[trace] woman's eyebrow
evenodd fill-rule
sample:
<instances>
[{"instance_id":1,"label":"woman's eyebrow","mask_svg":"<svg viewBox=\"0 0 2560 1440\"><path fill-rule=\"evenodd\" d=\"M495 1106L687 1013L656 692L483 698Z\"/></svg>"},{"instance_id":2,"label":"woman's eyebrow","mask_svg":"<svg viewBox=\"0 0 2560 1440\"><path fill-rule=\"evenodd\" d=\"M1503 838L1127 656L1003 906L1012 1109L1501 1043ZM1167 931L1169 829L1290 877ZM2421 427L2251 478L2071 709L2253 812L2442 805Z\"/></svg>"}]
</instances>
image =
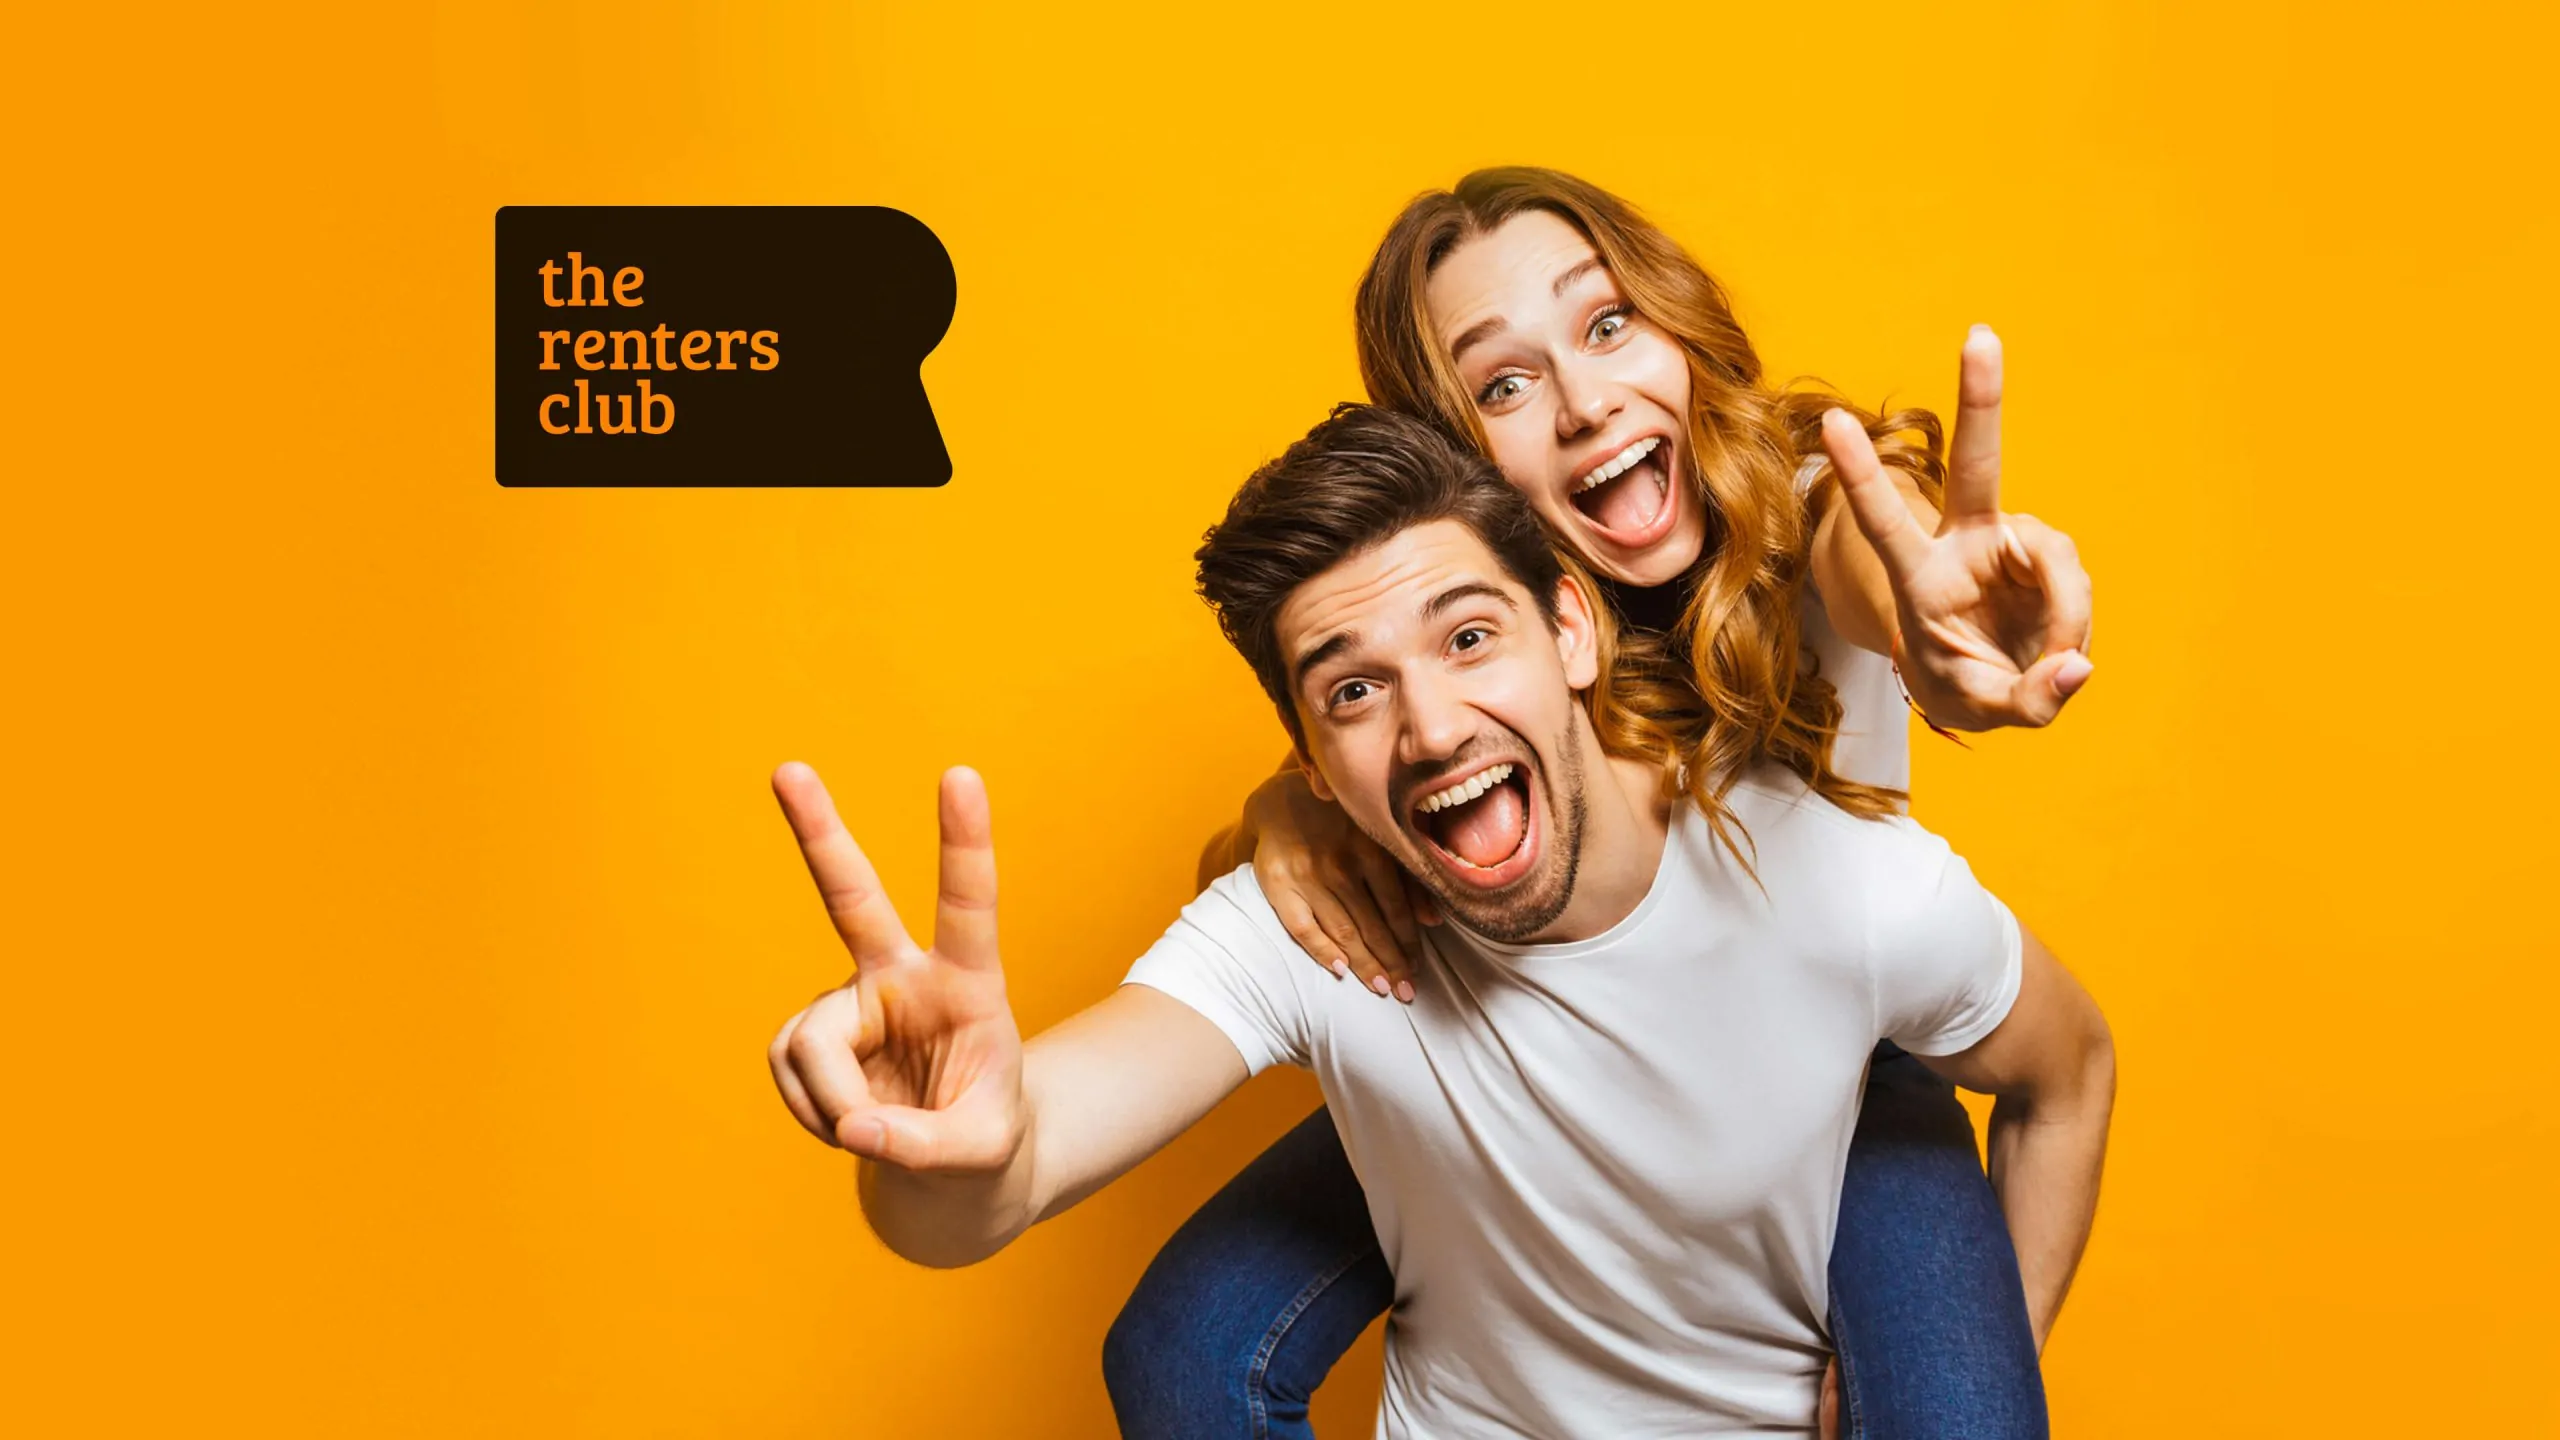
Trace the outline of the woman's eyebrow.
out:
<instances>
[{"instance_id":1,"label":"woman's eyebrow","mask_svg":"<svg viewBox=\"0 0 2560 1440\"><path fill-rule=\"evenodd\" d=\"M1460 360L1468 349L1507 330L1507 320L1497 315L1478 322L1455 336L1450 343L1450 359L1453 364ZM1552 284L1552 294L1561 299L1573 285L1594 270L1606 270L1605 262L1597 255L1588 256L1559 274Z\"/></svg>"},{"instance_id":2,"label":"woman's eyebrow","mask_svg":"<svg viewBox=\"0 0 2560 1440\"><path fill-rule=\"evenodd\" d=\"M1605 268L1600 256L1592 255L1563 271L1553 282L1552 293L1555 298L1562 298L1573 284L1593 270Z\"/></svg>"},{"instance_id":3,"label":"woman's eyebrow","mask_svg":"<svg viewBox=\"0 0 2560 1440\"><path fill-rule=\"evenodd\" d=\"M1508 328L1506 319L1497 315L1478 322L1455 337L1450 345L1450 358L1453 365L1462 358L1467 349L1504 331Z\"/></svg>"}]
</instances>

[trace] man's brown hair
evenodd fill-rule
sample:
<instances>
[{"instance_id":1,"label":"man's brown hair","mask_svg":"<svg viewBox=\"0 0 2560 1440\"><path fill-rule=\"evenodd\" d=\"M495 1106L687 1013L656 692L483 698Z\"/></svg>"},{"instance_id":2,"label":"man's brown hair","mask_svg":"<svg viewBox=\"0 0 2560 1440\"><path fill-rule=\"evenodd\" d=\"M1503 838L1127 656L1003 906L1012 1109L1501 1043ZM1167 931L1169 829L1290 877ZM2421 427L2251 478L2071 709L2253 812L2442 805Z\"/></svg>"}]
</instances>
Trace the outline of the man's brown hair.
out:
<instances>
[{"instance_id":1,"label":"man's brown hair","mask_svg":"<svg viewBox=\"0 0 2560 1440\"><path fill-rule=\"evenodd\" d=\"M1246 658L1302 753L1305 738L1287 662L1276 635L1276 616L1299 585L1417 525L1447 520L1462 524L1484 544L1507 575L1531 594L1550 625L1554 624L1559 581L1574 576L1593 611L1601 679L1586 698L1603 749L1670 762L1681 716L1643 716L1616 699L1620 677L1614 622L1587 574L1558 552L1534 510L1481 452L1432 423L1380 406L1346 403L1247 480L1196 553L1198 586L1232 645Z\"/></svg>"}]
</instances>

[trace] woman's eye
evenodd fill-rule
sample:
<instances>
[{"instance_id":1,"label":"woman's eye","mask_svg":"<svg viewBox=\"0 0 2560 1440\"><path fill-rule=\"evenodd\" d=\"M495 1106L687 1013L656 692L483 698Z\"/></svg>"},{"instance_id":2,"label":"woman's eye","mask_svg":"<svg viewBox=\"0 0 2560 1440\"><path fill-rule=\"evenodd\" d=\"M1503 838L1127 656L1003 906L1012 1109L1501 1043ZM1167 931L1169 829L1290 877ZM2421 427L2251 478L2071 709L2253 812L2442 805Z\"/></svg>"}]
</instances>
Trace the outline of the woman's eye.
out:
<instances>
[{"instance_id":1,"label":"woman's eye","mask_svg":"<svg viewBox=\"0 0 2560 1440\"><path fill-rule=\"evenodd\" d=\"M1592 333L1596 340L1605 341L1617 338L1629 325L1630 317L1622 310L1611 310L1603 313L1593 324Z\"/></svg>"},{"instance_id":2,"label":"woman's eye","mask_svg":"<svg viewBox=\"0 0 2560 1440\"><path fill-rule=\"evenodd\" d=\"M1513 374L1498 377L1479 392L1479 404L1493 405L1516 397L1525 391L1527 380L1525 376Z\"/></svg>"}]
</instances>

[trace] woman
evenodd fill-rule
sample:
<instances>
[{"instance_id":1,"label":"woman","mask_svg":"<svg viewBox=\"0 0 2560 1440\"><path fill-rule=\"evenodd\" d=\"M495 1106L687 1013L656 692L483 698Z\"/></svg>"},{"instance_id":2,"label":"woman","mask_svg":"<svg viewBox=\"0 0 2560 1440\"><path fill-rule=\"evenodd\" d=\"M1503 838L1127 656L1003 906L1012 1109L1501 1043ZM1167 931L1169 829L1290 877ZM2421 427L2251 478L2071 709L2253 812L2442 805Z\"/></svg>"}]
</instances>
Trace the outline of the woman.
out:
<instances>
[{"instance_id":1,"label":"woman","mask_svg":"<svg viewBox=\"0 0 2560 1440\"><path fill-rule=\"evenodd\" d=\"M1375 255L1356 302L1362 372L1373 399L1469 435L1534 502L1565 550L1595 574L1621 620L1620 687L1642 697L1645 675L1677 665L1689 682L1653 688L1681 717L1685 786L1741 854L1749 839L1723 823L1722 791L1747 764L1784 762L1841 807L1872 817L1897 807L1908 779L1904 699L1891 655L1902 656L1913 705L1936 725L2046 724L2087 678L2088 587L2066 537L1997 508L1998 348L1985 331L1968 343L1951 490L1937 456L1937 420L1923 411L1868 417L1819 394L1773 390L1715 281L1667 237L1605 191L1552 171L1483 171L1408 205ZM1889 1044L1877 1052L1848 1162L1830 1276L1836 1383L1826 1381L1824 1425L1865 1437L2042 1435L2045 1421L2036 1357L2076 1256L2014 1250L1952 1089ZM1168 1242L1112 1330L1105 1373L1127 1435L1307 1435L1306 1397L1393 1293L1361 1193L1327 1115L1319 1110L1234 1180ZM1399 871L1289 767L1262 786L1202 858L1203 879L1250 860L1280 916L1316 961L1403 1002L1420 921Z\"/></svg>"}]
</instances>

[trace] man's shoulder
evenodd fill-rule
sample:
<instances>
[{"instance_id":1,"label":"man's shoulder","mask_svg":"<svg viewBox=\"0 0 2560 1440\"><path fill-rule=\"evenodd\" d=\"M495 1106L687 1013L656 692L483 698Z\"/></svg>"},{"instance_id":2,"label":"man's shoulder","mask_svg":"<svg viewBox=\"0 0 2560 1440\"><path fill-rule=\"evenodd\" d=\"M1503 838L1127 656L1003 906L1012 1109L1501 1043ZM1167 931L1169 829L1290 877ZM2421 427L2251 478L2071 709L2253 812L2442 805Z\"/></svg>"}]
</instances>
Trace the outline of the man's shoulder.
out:
<instances>
[{"instance_id":1,"label":"man's shoulder","mask_svg":"<svg viewBox=\"0 0 2560 1440\"><path fill-rule=\"evenodd\" d=\"M1807 842L1872 848L1887 851L1935 839L1931 832L1899 811L1874 818L1850 812L1817 792L1790 768L1766 763L1750 770L1738 779L1727 794L1727 803L1745 823L1756 820L1799 836Z\"/></svg>"},{"instance_id":2,"label":"man's shoulder","mask_svg":"<svg viewBox=\"0 0 2560 1440\"><path fill-rule=\"evenodd\" d=\"M1743 850L1766 885L1775 874L1820 890L1838 905L1878 899L1903 886L1931 887L1953 854L1945 840L1900 812L1873 818L1852 813L1820 795L1790 769L1771 765L1758 767L1740 778L1727 793L1726 802L1743 832ZM1704 832L1704 815L1686 806L1682 821Z\"/></svg>"},{"instance_id":3,"label":"man's shoulder","mask_svg":"<svg viewBox=\"0 0 2560 1440\"><path fill-rule=\"evenodd\" d=\"M1261 888L1253 866L1248 862L1217 878L1184 907L1180 918L1227 944L1248 940L1259 945L1276 944L1294 950L1297 946Z\"/></svg>"}]
</instances>

